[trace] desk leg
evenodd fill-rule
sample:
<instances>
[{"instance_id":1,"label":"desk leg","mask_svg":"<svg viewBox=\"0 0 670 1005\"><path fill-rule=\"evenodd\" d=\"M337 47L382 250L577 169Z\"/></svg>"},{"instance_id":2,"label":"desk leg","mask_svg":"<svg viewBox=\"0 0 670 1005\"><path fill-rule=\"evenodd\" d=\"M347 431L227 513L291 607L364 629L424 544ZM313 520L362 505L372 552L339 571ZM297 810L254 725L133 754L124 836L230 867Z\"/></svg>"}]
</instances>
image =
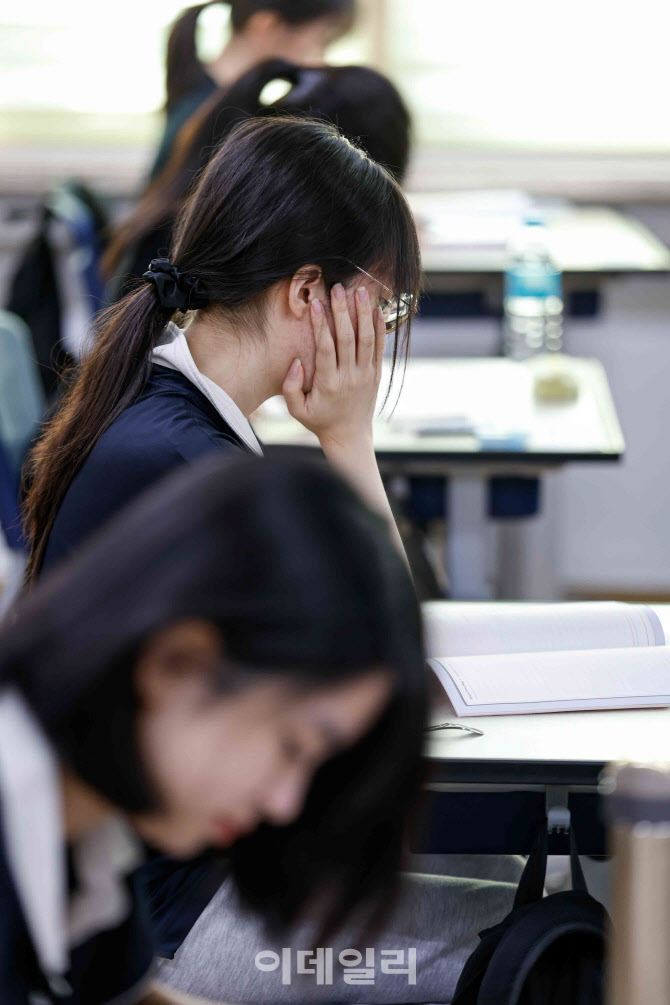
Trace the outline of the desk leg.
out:
<instances>
[{"instance_id":1,"label":"desk leg","mask_svg":"<svg viewBox=\"0 0 670 1005\"><path fill-rule=\"evenodd\" d=\"M488 483L484 477L464 474L452 474L447 482L446 565L451 598L458 600L490 600L495 596L491 572L494 528L488 517Z\"/></svg>"},{"instance_id":2,"label":"desk leg","mask_svg":"<svg viewBox=\"0 0 670 1005\"><path fill-rule=\"evenodd\" d=\"M542 477L540 510L537 515L527 518L495 521L497 537L496 577L498 599L559 602L562 598L557 571L560 567L557 533L560 527L560 474L547 473Z\"/></svg>"}]
</instances>

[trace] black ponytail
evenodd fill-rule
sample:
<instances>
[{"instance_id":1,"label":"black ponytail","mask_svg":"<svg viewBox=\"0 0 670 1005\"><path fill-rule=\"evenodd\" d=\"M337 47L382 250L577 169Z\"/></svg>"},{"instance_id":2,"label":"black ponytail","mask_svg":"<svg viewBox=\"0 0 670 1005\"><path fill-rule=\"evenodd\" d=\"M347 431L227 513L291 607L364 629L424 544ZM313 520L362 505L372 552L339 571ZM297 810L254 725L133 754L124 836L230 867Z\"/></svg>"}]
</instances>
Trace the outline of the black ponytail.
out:
<instances>
[{"instance_id":1,"label":"black ponytail","mask_svg":"<svg viewBox=\"0 0 670 1005\"><path fill-rule=\"evenodd\" d=\"M166 62L166 97L165 110L169 114L182 99L205 88L210 80L197 55L196 42L196 29L198 20L203 10L222 0L209 0L188 8L182 12L172 25L168 38Z\"/></svg>"},{"instance_id":2,"label":"black ponytail","mask_svg":"<svg viewBox=\"0 0 670 1005\"><path fill-rule=\"evenodd\" d=\"M146 281L140 288L98 316L93 347L83 364L80 373L64 396L58 410L46 426L30 455L24 471L25 484L24 525L31 549L25 581L30 584L39 573L53 523L68 487L98 439L119 414L132 402L143 388L151 368L150 355L173 311L162 306L155 287Z\"/></svg>"}]
</instances>

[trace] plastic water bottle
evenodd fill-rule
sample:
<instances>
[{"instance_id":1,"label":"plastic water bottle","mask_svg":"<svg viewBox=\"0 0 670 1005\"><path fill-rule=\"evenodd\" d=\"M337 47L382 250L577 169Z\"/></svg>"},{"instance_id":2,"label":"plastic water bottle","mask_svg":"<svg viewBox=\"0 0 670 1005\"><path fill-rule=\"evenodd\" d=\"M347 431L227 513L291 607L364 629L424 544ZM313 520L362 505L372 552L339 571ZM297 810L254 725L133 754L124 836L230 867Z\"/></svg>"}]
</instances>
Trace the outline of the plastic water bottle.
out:
<instances>
[{"instance_id":1,"label":"plastic water bottle","mask_svg":"<svg viewBox=\"0 0 670 1005\"><path fill-rule=\"evenodd\" d=\"M504 277L504 342L506 355L515 359L525 359L536 354L562 351L563 307L561 274L551 259L547 247L546 234L542 219L532 217L527 219L520 235L510 246L510 261Z\"/></svg>"}]
</instances>

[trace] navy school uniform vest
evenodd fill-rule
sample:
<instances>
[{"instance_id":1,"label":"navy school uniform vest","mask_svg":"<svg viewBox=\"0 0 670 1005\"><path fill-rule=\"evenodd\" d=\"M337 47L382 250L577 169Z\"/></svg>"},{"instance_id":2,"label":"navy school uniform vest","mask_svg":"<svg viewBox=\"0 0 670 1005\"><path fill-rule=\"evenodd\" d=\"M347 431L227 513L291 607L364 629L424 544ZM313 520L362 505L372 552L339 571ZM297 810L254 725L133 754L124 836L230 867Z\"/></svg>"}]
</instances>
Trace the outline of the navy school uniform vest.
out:
<instances>
[{"instance_id":1,"label":"navy school uniform vest","mask_svg":"<svg viewBox=\"0 0 670 1005\"><path fill-rule=\"evenodd\" d=\"M237 456L248 449L204 395L180 372L155 364L149 381L134 403L123 411L99 439L69 487L52 528L42 568L43 573L66 556L93 532L149 487L185 463L192 462L209 453L221 451Z\"/></svg>"}]
</instances>

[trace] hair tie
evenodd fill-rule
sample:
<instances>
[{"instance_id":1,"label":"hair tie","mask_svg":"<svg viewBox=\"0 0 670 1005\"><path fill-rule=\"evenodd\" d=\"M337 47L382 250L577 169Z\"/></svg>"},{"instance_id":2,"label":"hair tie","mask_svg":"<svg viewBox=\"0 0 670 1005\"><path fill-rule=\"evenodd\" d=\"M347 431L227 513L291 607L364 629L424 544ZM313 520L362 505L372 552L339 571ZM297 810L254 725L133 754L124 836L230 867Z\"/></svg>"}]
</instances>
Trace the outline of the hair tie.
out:
<instances>
[{"instance_id":1,"label":"hair tie","mask_svg":"<svg viewBox=\"0 0 670 1005\"><path fill-rule=\"evenodd\" d=\"M182 273L166 258L152 260L148 269L142 277L155 285L161 305L167 309L177 310L183 313L206 306L209 300L201 280Z\"/></svg>"}]
</instances>

